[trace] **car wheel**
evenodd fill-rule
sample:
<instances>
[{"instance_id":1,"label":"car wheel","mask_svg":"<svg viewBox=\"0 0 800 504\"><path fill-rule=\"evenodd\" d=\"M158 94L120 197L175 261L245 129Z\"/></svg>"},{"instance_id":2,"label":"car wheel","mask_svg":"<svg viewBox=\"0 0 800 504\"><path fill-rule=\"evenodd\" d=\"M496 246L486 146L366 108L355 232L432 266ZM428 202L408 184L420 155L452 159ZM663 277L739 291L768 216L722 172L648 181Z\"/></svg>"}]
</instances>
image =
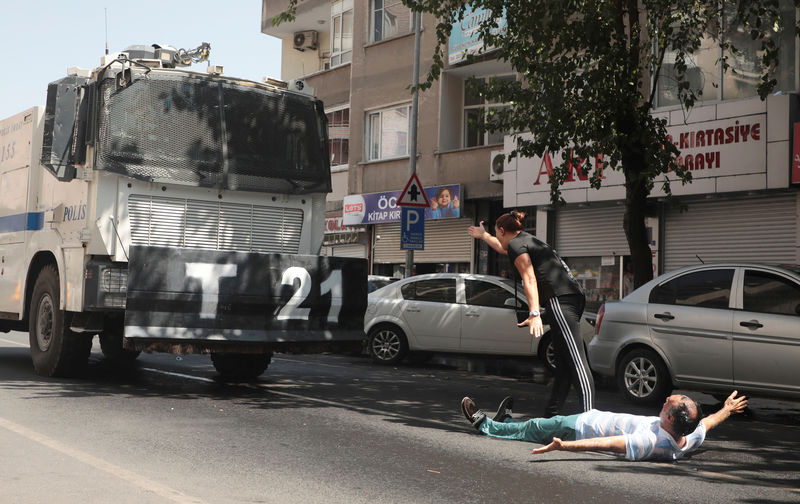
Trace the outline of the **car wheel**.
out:
<instances>
[{"instance_id":1,"label":"car wheel","mask_svg":"<svg viewBox=\"0 0 800 504\"><path fill-rule=\"evenodd\" d=\"M394 365L399 363L404 359L408 352L408 343L405 334L399 327L392 325L383 325L375 328L370 331L368 346L369 353L374 362L385 365Z\"/></svg>"},{"instance_id":2,"label":"car wheel","mask_svg":"<svg viewBox=\"0 0 800 504\"><path fill-rule=\"evenodd\" d=\"M631 402L642 405L650 405L657 404L663 401L672 389L671 379L663 361L654 351L644 348L637 348L626 354L621 360L617 369L617 380L620 391Z\"/></svg>"},{"instance_id":3,"label":"car wheel","mask_svg":"<svg viewBox=\"0 0 800 504\"><path fill-rule=\"evenodd\" d=\"M542 338L538 348L538 355L541 361L550 372L554 372L556 368L555 348L554 347L552 338L548 331Z\"/></svg>"}]
</instances>

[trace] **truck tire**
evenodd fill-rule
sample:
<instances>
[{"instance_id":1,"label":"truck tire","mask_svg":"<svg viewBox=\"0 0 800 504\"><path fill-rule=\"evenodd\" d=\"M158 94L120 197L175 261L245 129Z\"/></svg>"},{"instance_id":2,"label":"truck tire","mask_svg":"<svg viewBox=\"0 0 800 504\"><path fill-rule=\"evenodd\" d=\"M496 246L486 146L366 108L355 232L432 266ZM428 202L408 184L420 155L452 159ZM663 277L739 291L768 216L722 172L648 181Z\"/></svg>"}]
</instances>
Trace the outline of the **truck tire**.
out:
<instances>
[{"instance_id":1,"label":"truck tire","mask_svg":"<svg viewBox=\"0 0 800 504\"><path fill-rule=\"evenodd\" d=\"M271 362L272 352L261 354L223 353L211 353L211 359L215 368L221 376L223 381L234 382L250 382L256 380L267 368Z\"/></svg>"},{"instance_id":2,"label":"truck tire","mask_svg":"<svg viewBox=\"0 0 800 504\"><path fill-rule=\"evenodd\" d=\"M34 286L29 312L29 340L34 369L37 374L48 377L64 377L77 376L85 370L91 350L92 336L72 332L67 328L65 311L59 309L60 300L59 277L56 268L52 265L46 265L40 272Z\"/></svg>"},{"instance_id":3,"label":"truck tire","mask_svg":"<svg viewBox=\"0 0 800 504\"><path fill-rule=\"evenodd\" d=\"M99 339L102 353L107 360L118 362L131 362L137 359L141 352L140 351L128 350L123 347L123 335L115 331L104 331L99 334Z\"/></svg>"}]
</instances>

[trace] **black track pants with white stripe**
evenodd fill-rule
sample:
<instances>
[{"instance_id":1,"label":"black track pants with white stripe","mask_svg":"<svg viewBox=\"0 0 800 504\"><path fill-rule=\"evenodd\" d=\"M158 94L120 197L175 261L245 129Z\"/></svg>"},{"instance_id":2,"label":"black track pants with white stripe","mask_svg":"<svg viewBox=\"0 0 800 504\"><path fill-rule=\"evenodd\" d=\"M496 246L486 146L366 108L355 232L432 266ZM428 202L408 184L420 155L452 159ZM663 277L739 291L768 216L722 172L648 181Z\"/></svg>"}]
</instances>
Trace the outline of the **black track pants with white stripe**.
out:
<instances>
[{"instance_id":1,"label":"black track pants with white stripe","mask_svg":"<svg viewBox=\"0 0 800 504\"><path fill-rule=\"evenodd\" d=\"M581 295L563 295L549 300L543 321L549 325L555 352L556 366L552 392L545 411L546 416L558 414L564 414L563 407L573 383L580 396L582 411L588 411L594 407L595 388L593 378L589 366L580 332L579 324L585 304L585 298Z\"/></svg>"}]
</instances>

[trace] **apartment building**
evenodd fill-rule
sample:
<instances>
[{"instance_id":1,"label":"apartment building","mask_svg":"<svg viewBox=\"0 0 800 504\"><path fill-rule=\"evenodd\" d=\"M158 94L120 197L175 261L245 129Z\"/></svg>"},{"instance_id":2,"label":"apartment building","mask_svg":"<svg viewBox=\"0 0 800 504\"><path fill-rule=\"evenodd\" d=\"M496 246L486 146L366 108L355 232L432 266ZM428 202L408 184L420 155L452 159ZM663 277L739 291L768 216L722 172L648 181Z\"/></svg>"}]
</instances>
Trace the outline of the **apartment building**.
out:
<instances>
[{"instance_id":1,"label":"apartment building","mask_svg":"<svg viewBox=\"0 0 800 504\"><path fill-rule=\"evenodd\" d=\"M681 161L692 169L693 184L672 184L672 191L683 208L668 204L658 183L653 191L649 221L654 274L692 263L731 260L800 263L800 109L797 38L791 28L780 31L781 59L776 93L764 102L756 96L758 47L744 38L737 42L742 51L729 55L733 71L723 73L719 67L720 49L709 40L689 66L693 86L703 90L702 101L687 113L678 104L675 87L665 78L659 86L655 114L666 119L674 142L682 149ZM373 273L403 276L404 253L399 246L400 231L392 202L409 178L408 124L414 36L411 13L397 0L308 0L300 4L296 22L273 27L270 19L287 7L284 0L263 0L262 32L283 39L282 80L301 78L322 98L329 113L331 148L334 164L334 192L327 201L330 220L329 254L369 257ZM625 194L622 174L609 170L601 190L594 190L578 175L562 187L566 206L550 205L546 158L520 159L493 165L494 153L510 151L513 137L477 131L469 119L489 108L504 106L474 99L464 85L469 77L515 78L512 68L488 55L480 62L467 64L461 55L479 43L460 27L454 27L448 50L449 61L439 81L419 98L417 170L423 185L434 193L445 187L459 202L457 215L438 218L427 212L425 251L416 253L417 272L464 271L498 274L509 267L507 260L466 237L466 227L479 218L491 223L504 209L519 208L530 213L526 228L555 245L587 290L590 307L625 294L629 251L622 227ZM424 16L422 24L421 68L424 76L435 44L434 19ZM797 13L790 1L784 0L784 26L791 27ZM664 72L672 72L668 55Z\"/></svg>"},{"instance_id":2,"label":"apartment building","mask_svg":"<svg viewBox=\"0 0 800 504\"><path fill-rule=\"evenodd\" d=\"M400 214L395 202L409 178L409 128L414 39L413 15L399 0L306 0L299 5L296 22L272 26L271 18L286 8L284 0L263 0L262 32L282 39L282 80L302 79L324 103L328 114L334 191L329 197L327 251L333 255L355 255L369 258L372 273L405 276L405 251L400 249ZM429 198L437 201L437 211L430 207L426 212L424 250L415 252L416 272L454 271L458 272L475 271L497 273L508 266L468 236L467 229L476 216L491 221L502 208L502 178L489 176L492 151L503 150L503 134L481 133L469 120L493 104L484 103L467 93L465 83L469 77L514 76L510 67L490 57L478 64L450 64L439 81L419 96L416 172ZM423 80L435 45L434 19L424 15L422 23L420 70Z\"/></svg>"}]
</instances>

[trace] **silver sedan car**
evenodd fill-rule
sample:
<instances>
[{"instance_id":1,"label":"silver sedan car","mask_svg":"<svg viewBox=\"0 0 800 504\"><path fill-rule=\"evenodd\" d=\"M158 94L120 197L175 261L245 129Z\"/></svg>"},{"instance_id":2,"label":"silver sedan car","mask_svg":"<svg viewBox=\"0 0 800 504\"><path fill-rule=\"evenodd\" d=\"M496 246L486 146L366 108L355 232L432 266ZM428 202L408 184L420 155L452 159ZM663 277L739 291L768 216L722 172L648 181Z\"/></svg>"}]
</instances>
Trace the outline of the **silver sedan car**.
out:
<instances>
[{"instance_id":1,"label":"silver sedan car","mask_svg":"<svg viewBox=\"0 0 800 504\"><path fill-rule=\"evenodd\" d=\"M527 356L541 356L547 366L552 367L553 353L548 332L539 340L531 336L527 327L518 328L515 310L523 321L527 317L528 309L521 284L500 277L476 274L436 273L410 277L393 283L369 294L365 325L368 352L375 362L390 365L399 363L412 351L424 352ZM584 322L582 332L587 333L591 336L592 326Z\"/></svg>"},{"instance_id":2,"label":"silver sedan car","mask_svg":"<svg viewBox=\"0 0 800 504\"><path fill-rule=\"evenodd\" d=\"M596 335L588 345L588 356L591 368L598 374L616 378L619 388L629 400L643 404L658 404L675 388L695 389L721 397L736 389L748 395L800 398L800 267L794 265L772 266L758 264L726 263L685 267L660 276L644 285L619 301L606 303L599 311L595 327Z\"/></svg>"}]
</instances>

